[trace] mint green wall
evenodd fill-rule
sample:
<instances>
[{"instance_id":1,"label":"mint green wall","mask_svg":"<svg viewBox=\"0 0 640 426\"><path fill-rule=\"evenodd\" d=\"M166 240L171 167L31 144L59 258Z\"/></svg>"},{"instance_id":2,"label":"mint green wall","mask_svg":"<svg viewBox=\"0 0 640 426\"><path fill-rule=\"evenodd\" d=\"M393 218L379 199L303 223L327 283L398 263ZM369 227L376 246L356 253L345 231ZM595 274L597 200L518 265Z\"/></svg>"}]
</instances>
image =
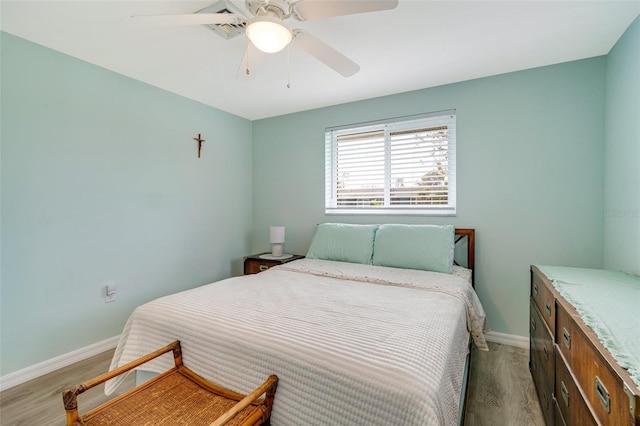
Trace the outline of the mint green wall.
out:
<instances>
[{"instance_id":1,"label":"mint green wall","mask_svg":"<svg viewBox=\"0 0 640 426\"><path fill-rule=\"evenodd\" d=\"M459 227L474 227L477 232L477 289L494 331L523 336L528 335L529 265L534 263L602 267L603 251L603 159L605 79L606 57L590 59L534 69L256 121L253 128L254 251L269 249L268 228L271 224L286 225L286 251L305 254L316 224L327 221L362 223L389 222L453 224ZM457 109L457 131L458 215L450 218L406 217L325 216L324 211L324 131L326 127L451 108Z\"/></svg>"},{"instance_id":2,"label":"mint green wall","mask_svg":"<svg viewBox=\"0 0 640 426\"><path fill-rule=\"evenodd\" d=\"M637 18L628 29L607 56L606 81L605 159L604 176L605 188L604 217L604 266L609 269L622 270L640 275L640 18Z\"/></svg>"},{"instance_id":3,"label":"mint green wall","mask_svg":"<svg viewBox=\"0 0 640 426\"><path fill-rule=\"evenodd\" d=\"M3 375L119 334L134 307L151 299L241 273L242 257L250 251L252 215L251 122L72 58L1 32L1 233L1 371ZM118 285L118 301L105 305L102 288L108 280ZM197 158L195 135L200 132L206 140L201 160Z\"/></svg>"},{"instance_id":4,"label":"mint green wall","mask_svg":"<svg viewBox=\"0 0 640 426\"><path fill-rule=\"evenodd\" d=\"M146 85L1 32L0 155L1 191L0 374L6 374L119 334L132 308L155 297L241 273L241 258L248 253L268 249L269 224L287 226L287 252L306 253L316 223L328 221L356 222L448 223L477 229L477 287L494 331L527 336L528 267L532 263L600 267L604 266L638 272L638 238L627 238L640 233L638 174L639 146L638 63L639 25L637 19L608 56L546 67L251 122ZM324 216L324 127L452 108L458 109L458 215L453 218ZM118 284L119 301L105 305L101 291L108 280ZM197 160L193 138L200 131L205 137L202 159ZM626 217L602 215L609 209L632 212Z\"/></svg>"}]
</instances>

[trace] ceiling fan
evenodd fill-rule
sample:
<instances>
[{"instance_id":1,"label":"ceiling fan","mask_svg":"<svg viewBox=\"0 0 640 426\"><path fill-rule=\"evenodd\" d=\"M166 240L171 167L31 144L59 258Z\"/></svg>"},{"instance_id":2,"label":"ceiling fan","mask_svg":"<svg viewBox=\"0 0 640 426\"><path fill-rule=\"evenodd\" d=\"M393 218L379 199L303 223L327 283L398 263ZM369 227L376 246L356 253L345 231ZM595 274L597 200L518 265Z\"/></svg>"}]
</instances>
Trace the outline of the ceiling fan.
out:
<instances>
[{"instance_id":1,"label":"ceiling fan","mask_svg":"<svg viewBox=\"0 0 640 426\"><path fill-rule=\"evenodd\" d=\"M131 17L139 21L146 21L158 24L181 25L240 25L246 27L245 31L248 38L255 47L266 53L274 53L280 51L291 43L317 59L345 77L349 77L359 71L360 66L323 41L300 29L291 29L284 23L286 19L293 18L299 21L307 21L361 13L389 10L396 8L399 0L301 0L297 1L283 0L245 0L246 7L253 16L250 20L241 15L227 11L216 13L199 13L180 15L140 15Z\"/></svg>"}]
</instances>

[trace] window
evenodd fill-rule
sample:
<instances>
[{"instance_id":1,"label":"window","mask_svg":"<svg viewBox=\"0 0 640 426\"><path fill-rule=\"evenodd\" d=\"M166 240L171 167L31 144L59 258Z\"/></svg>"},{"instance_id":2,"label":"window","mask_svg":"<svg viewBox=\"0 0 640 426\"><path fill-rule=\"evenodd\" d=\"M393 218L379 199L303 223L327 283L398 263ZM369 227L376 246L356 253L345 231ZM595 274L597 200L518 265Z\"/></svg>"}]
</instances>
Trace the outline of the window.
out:
<instances>
[{"instance_id":1,"label":"window","mask_svg":"<svg viewBox=\"0 0 640 426\"><path fill-rule=\"evenodd\" d=\"M456 215L455 146L455 110L440 112L340 127L327 128L325 135L325 214L409 214L432 215Z\"/></svg>"}]
</instances>

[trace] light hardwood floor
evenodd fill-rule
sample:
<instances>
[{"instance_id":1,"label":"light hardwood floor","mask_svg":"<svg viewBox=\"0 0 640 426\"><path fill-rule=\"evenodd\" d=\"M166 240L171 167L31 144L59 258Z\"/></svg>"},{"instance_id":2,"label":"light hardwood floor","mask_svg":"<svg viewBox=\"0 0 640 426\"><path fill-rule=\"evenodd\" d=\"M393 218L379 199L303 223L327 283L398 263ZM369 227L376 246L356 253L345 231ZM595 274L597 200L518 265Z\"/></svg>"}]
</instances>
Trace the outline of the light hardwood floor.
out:
<instances>
[{"instance_id":1,"label":"light hardwood floor","mask_svg":"<svg viewBox=\"0 0 640 426\"><path fill-rule=\"evenodd\" d=\"M468 400L465 421L466 426L504 425L513 426L544 426L544 420L528 365L529 355L528 350L489 342L490 352L477 351L474 347L470 375Z\"/></svg>"},{"instance_id":2,"label":"light hardwood floor","mask_svg":"<svg viewBox=\"0 0 640 426\"><path fill-rule=\"evenodd\" d=\"M107 371L113 354L113 349L25 383L0 392L0 425L5 426L66 426L65 413L62 398L62 390L84 382ZM102 385L89 390L78 397L78 403L81 414L96 407L111 398L104 395L104 386ZM134 386L134 376L130 375L125 381L118 392L121 393Z\"/></svg>"},{"instance_id":3,"label":"light hardwood floor","mask_svg":"<svg viewBox=\"0 0 640 426\"><path fill-rule=\"evenodd\" d=\"M498 425L519 426L543 426L544 422L528 368L528 350L491 343L489 352L474 351L470 377L469 397L465 424L469 426ZM5 426L65 426L65 418L61 395L62 389L72 386L104 373L108 368L113 351L109 351L26 383L6 390L0 393L0 425ZM80 412L84 412L106 401L101 385L80 396L79 401ZM133 376L130 376L122 387L123 391L133 386Z\"/></svg>"}]
</instances>

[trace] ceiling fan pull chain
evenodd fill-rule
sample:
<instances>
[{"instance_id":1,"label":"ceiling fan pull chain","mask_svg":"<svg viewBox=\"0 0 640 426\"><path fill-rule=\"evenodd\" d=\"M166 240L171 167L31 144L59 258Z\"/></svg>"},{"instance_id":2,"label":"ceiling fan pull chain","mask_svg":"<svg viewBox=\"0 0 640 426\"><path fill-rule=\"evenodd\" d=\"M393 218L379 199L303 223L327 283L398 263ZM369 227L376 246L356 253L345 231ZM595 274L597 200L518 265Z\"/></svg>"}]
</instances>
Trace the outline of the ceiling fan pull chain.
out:
<instances>
[{"instance_id":1,"label":"ceiling fan pull chain","mask_svg":"<svg viewBox=\"0 0 640 426\"><path fill-rule=\"evenodd\" d=\"M249 61L250 43L251 42L247 39L246 58L246 68L245 73L246 71L246 75L248 75L250 74Z\"/></svg>"},{"instance_id":2,"label":"ceiling fan pull chain","mask_svg":"<svg viewBox=\"0 0 640 426\"><path fill-rule=\"evenodd\" d=\"M289 43L287 47L287 82L286 86L289 90L290 86L290 49L291 43Z\"/></svg>"}]
</instances>

